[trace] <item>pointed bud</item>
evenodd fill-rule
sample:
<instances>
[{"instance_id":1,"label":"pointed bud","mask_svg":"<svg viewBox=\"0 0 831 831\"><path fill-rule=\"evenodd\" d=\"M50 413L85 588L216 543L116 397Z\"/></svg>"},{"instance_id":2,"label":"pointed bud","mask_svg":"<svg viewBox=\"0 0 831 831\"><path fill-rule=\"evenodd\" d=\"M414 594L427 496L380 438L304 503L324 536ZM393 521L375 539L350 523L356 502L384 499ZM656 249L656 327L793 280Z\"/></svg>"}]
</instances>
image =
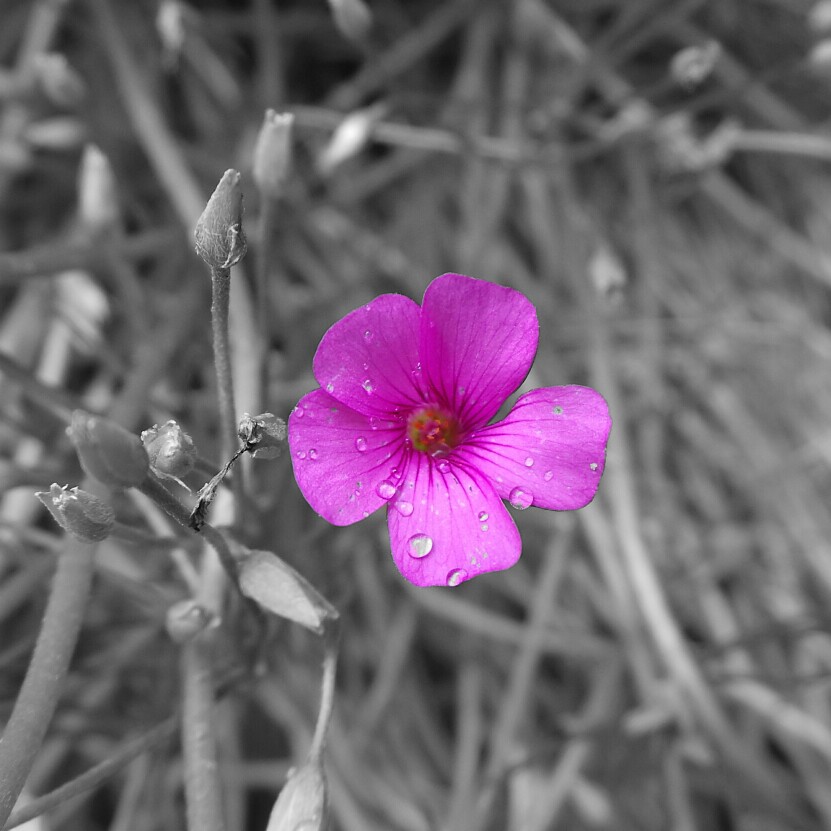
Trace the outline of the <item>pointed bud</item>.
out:
<instances>
[{"instance_id":1,"label":"pointed bud","mask_svg":"<svg viewBox=\"0 0 831 831\"><path fill-rule=\"evenodd\" d=\"M138 486L143 482L150 470L147 454L139 438L111 420L89 414L81 410L75 410L72 415L71 424L67 431L76 449L82 468L90 475L109 487L120 489Z\"/></svg>"},{"instance_id":2,"label":"pointed bud","mask_svg":"<svg viewBox=\"0 0 831 831\"><path fill-rule=\"evenodd\" d=\"M163 476L179 479L189 473L193 467L196 459L196 448L190 436L184 432L178 423L172 419L160 426L156 424L141 433L141 440L147 453L150 465L154 472Z\"/></svg>"},{"instance_id":3,"label":"pointed bud","mask_svg":"<svg viewBox=\"0 0 831 831\"><path fill-rule=\"evenodd\" d=\"M334 22L343 36L358 46L365 46L373 23L372 14L363 0L329 0Z\"/></svg>"},{"instance_id":4,"label":"pointed bud","mask_svg":"<svg viewBox=\"0 0 831 831\"><path fill-rule=\"evenodd\" d=\"M327 622L337 620L339 616L337 611L308 581L272 552L261 550L251 550L242 555L238 563L239 586L242 593L262 606L265 610L300 624L318 634L322 634Z\"/></svg>"},{"instance_id":5,"label":"pointed bud","mask_svg":"<svg viewBox=\"0 0 831 831\"><path fill-rule=\"evenodd\" d=\"M86 87L81 77L69 64L63 54L57 53L43 53L35 56L33 63L33 67L36 79L41 88L50 101L60 107L73 108L80 104L86 93Z\"/></svg>"},{"instance_id":6,"label":"pointed bud","mask_svg":"<svg viewBox=\"0 0 831 831\"><path fill-rule=\"evenodd\" d=\"M80 219L90 231L99 232L112 228L118 224L120 217L118 202L116 181L108 159L97 146L89 144L85 147L81 160L78 184L78 205Z\"/></svg>"},{"instance_id":7,"label":"pointed bud","mask_svg":"<svg viewBox=\"0 0 831 831\"><path fill-rule=\"evenodd\" d=\"M238 436L245 444L245 449L256 458L267 459L272 459L278 457L287 439L287 429L285 421L270 413L263 413L254 417L245 412L238 426Z\"/></svg>"},{"instance_id":8,"label":"pointed bud","mask_svg":"<svg viewBox=\"0 0 831 831\"><path fill-rule=\"evenodd\" d=\"M168 609L165 624L168 635L176 644L181 644L191 640L210 626L214 626L219 622L215 616L196 601L192 599L176 602Z\"/></svg>"},{"instance_id":9,"label":"pointed bud","mask_svg":"<svg viewBox=\"0 0 831 831\"><path fill-rule=\"evenodd\" d=\"M236 264L244 257L247 250L247 244L242 225L243 205L243 195L239 185L240 175L237 170L227 170L214 191L196 225L194 233L197 254L211 267L226 269Z\"/></svg>"},{"instance_id":10,"label":"pointed bud","mask_svg":"<svg viewBox=\"0 0 831 831\"><path fill-rule=\"evenodd\" d=\"M360 152L367 144L377 123L383 118L387 111L387 105L382 102L353 112L347 115L334 131L328 144L322 152L317 162L318 168L322 174L328 175L337 167Z\"/></svg>"},{"instance_id":11,"label":"pointed bud","mask_svg":"<svg viewBox=\"0 0 831 831\"><path fill-rule=\"evenodd\" d=\"M283 185L287 175L291 161L291 143L294 118L294 114L279 114L268 108L258 136L254 151L252 175L261 193L272 198L279 198L283 192Z\"/></svg>"},{"instance_id":12,"label":"pointed bud","mask_svg":"<svg viewBox=\"0 0 831 831\"><path fill-rule=\"evenodd\" d=\"M319 762L313 761L302 766L291 775L278 796L269 818L266 831L322 831L327 826L327 790L326 781L322 766Z\"/></svg>"},{"instance_id":13,"label":"pointed bud","mask_svg":"<svg viewBox=\"0 0 831 831\"><path fill-rule=\"evenodd\" d=\"M65 531L82 542L91 543L100 541L108 537L114 523L115 517L113 509L101 499L76 487L70 489L66 486L62 487L53 482L49 492L39 492L35 494Z\"/></svg>"}]
</instances>

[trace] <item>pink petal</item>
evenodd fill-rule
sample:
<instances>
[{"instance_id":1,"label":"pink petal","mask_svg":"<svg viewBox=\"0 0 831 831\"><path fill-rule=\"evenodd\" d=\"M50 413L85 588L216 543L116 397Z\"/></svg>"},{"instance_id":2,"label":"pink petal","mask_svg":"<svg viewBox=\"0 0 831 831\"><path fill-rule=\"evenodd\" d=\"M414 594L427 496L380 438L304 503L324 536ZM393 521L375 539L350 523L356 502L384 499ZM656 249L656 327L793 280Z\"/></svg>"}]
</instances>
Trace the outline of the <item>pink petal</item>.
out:
<instances>
[{"instance_id":1,"label":"pink petal","mask_svg":"<svg viewBox=\"0 0 831 831\"><path fill-rule=\"evenodd\" d=\"M504 401L523 381L533 363L538 341L538 323L535 309L526 297L513 289L449 272L437 278L427 288L423 301L420 336L420 350L425 376L443 405L460 416L464 426L470 429L484 424L494 416Z\"/></svg>"},{"instance_id":2,"label":"pink petal","mask_svg":"<svg viewBox=\"0 0 831 831\"><path fill-rule=\"evenodd\" d=\"M477 472L444 460L438 461L420 452L412 452L405 474L399 481L398 491L388 510L388 521L393 558L402 575L417 586L456 585L481 573L509 568L520 558L521 542L517 528L491 484Z\"/></svg>"},{"instance_id":3,"label":"pink petal","mask_svg":"<svg viewBox=\"0 0 831 831\"><path fill-rule=\"evenodd\" d=\"M358 412L368 415L384 415L420 404L424 401L418 353L420 308L416 303L402 295L380 295L370 303L355 310L333 325L324 335L314 357L314 374L322 388L338 400Z\"/></svg>"},{"instance_id":4,"label":"pink petal","mask_svg":"<svg viewBox=\"0 0 831 831\"><path fill-rule=\"evenodd\" d=\"M574 510L592 501L604 468L606 443L612 425L607 404L601 395L592 389L579 385L538 389L521 396L505 420L479 430L454 452L490 479L500 496L520 508L532 505L553 510Z\"/></svg>"},{"instance_id":5,"label":"pink petal","mask_svg":"<svg viewBox=\"0 0 831 831\"><path fill-rule=\"evenodd\" d=\"M302 493L314 510L332 524L342 526L357 522L385 504L383 483L396 465L403 468L405 454L403 424L393 422L378 423L377 419L355 412L321 390L314 390L302 398L288 418L288 440L295 477Z\"/></svg>"}]
</instances>

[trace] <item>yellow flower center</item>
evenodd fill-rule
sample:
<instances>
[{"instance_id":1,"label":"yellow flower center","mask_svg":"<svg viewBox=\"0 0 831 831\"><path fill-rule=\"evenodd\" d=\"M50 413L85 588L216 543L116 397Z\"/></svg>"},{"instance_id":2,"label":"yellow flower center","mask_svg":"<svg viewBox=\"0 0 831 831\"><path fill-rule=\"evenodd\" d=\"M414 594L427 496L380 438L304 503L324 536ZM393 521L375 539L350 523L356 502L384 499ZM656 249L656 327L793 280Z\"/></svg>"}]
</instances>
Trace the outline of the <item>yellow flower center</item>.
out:
<instances>
[{"instance_id":1,"label":"yellow flower center","mask_svg":"<svg viewBox=\"0 0 831 831\"><path fill-rule=\"evenodd\" d=\"M459 444L461 436L458 423L455 418L436 406L428 406L415 411L409 416L407 424L408 436L414 448L435 457L442 457L448 455L452 449Z\"/></svg>"}]
</instances>

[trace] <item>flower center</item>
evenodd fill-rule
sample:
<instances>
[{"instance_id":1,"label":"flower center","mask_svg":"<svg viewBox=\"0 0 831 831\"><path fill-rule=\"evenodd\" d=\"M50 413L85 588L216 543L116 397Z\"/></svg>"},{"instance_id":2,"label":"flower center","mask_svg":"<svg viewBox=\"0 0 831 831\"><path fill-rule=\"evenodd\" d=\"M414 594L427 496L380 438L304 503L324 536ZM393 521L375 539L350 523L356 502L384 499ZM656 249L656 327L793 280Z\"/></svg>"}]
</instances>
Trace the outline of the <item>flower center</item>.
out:
<instances>
[{"instance_id":1,"label":"flower center","mask_svg":"<svg viewBox=\"0 0 831 831\"><path fill-rule=\"evenodd\" d=\"M414 448L435 457L447 456L451 450L459 444L461 440L459 426L457 420L445 411L435 406L428 406L412 412L408 419L407 426L408 436Z\"/></svg>"}]
</instances>

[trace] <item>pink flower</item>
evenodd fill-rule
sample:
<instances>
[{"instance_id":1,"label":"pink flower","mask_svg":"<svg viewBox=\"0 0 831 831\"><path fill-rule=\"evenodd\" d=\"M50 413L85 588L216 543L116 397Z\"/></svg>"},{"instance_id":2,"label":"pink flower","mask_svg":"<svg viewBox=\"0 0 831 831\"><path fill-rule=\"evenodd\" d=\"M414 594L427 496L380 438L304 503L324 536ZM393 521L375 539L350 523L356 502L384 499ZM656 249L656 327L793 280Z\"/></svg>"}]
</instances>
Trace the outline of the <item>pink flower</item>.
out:
<instances>
[{"instance_id":1,"label":"pink flower","mask_svg":"<svg viewBox=\"0 0 831 831\"><path fill-rule=\"evenodd\" d=\"M288 438L296 480L308 503L325 519L338 526L354 524L386 504L393 559L403 576L415 585L455 585L484 572L507 569L517 561L522 547L519 533L502 499L520 511L532 505L552 510L576 510L592 500L602 474L611 420L605 400L594 390L580 386L548 387L523 394L503 421L488 424L527 375L536 354L539 325L533 304L513 289L451 273L436 278L426 289L422 306L401 295L383 295L336 322L324 336L314 357L314 375L322 387L305 395L290 415Z\"/></svg>"}]
</instances>

